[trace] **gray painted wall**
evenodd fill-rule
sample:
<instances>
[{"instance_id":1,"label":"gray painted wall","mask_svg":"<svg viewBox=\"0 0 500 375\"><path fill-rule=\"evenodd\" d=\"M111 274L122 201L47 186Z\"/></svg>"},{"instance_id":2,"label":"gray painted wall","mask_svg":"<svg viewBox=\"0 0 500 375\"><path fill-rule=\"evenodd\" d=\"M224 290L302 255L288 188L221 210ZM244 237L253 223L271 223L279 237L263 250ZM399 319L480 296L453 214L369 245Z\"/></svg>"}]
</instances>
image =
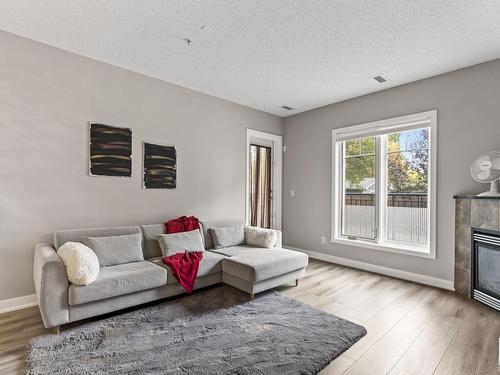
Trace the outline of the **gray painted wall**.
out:
<instances>
[{"instance_id":1,"label":"gray painted wall","mask_svg":"<svg viewBox=\"0 0 500 375\"><path fill-rule=\"evenodd\" d=\"M33 248L36 242L51 241L51 233L57 229L157 223L182 214L192 214L205 218L244 217L246 127L281 134L283 119L115 67L9 34L0 31L0 140L0 300L34 293L32 270ZM87 177L87 121L96 121L119 126L127 126L133 128L133 177ZM178 186L176 190L143 190L141 182L142 140L176 145L178 158Z\"/></svg>"},{"instance_id":2,"label":"gray painted wall","mask_svg":"<svg viewBox=\"0 0 500 375\"><path fill-rule=\"evenodd\" d=\"M284 122L284 141L286 148L284 169L283 216L284 240L287 245L378 265L431 276L447 280L453 280L454 258L454 193L477 192L488 188L474 181L470 176L470 165L477 156L491 150L500 150L500 59L489 62L395 88L382 91L286 118ZM411 256L328 243L330 237L331 171L331 129L424 111L438 109L437 208L437 260L432 260ZM319 239L323 235L327 237L327 245L322 245ZM295 197L290 196L291 189L295 190Z\"/></svg>"}]
</instances>

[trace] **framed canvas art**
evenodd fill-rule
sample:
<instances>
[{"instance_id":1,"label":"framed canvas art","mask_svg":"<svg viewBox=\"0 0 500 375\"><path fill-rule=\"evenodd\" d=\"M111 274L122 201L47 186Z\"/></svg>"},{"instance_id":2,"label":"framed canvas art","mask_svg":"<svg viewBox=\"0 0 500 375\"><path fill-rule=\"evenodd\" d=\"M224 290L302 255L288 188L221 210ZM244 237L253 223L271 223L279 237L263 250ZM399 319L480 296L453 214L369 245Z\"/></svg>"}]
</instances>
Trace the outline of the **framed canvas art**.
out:
<instances>
[{"instance_id":1,"label":"framed canvas art","mask_svg":"<svg viewBox=\"0 0 500 375\"><path fill-rule=\"evenodd\" d=\"M98 123L90 123L89 128L89 174L92 176L113 176L130 177L132 170L132 130L128 128L117 127Z\"/></svg>"},{"instance_id":2,"label":"framed canvas art","mask_svg":"<svg viewBox=\"0 0 500 375\"><path fill-rule=\"evenodd\" d=\"M150 189L175 189L177 180L176 149L173 145L165 145L155 144L147 142L143 142L143 188Z\"/></svg>"}]
</instances>

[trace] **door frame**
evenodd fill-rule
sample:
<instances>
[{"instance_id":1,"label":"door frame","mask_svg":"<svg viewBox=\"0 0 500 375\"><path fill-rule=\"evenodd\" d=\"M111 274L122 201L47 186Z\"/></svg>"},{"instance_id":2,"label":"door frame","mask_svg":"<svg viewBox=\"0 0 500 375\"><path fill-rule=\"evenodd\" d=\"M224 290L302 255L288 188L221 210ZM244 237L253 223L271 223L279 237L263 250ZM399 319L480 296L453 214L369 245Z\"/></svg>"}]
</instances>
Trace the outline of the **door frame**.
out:
<instances>
[{"instance_id":1,"label":"door frame","mask_svg":"<svg viewBox=\"0 0 500 375\"><path fill-rule=\"evenodd\" d=\"M246 161L245 174L245 221L248 226L250 222L250 149L250 145L261 139L267 143L271 142L272 157L271 170L272 192L271 223L271 228L281 230L282 224L282 182L283 136L247 128L246 132L245 163Z\"/></svg>"}]
</instances>

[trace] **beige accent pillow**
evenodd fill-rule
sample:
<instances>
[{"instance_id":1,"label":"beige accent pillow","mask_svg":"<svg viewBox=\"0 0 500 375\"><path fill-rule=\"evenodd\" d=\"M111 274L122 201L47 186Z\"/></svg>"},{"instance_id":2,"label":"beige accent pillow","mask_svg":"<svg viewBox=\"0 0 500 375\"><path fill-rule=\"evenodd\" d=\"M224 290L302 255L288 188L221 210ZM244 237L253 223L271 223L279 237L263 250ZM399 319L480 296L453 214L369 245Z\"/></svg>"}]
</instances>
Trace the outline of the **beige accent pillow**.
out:
<instances>
[{"instance_id":1,"label":"beige accent pillow","mask_svg":"<svg viewBox=\"0 0 500 375\"><path fill-rule=\"evenodd\" d=\"M57 254L61 259L65 266L68 279L72 284L81 285L87 285L95 281L99 273L100 265L97 257L93 250L81 243L77 242L66 242L57 250Z\"/></svg>"},{"instance_id":2,"label":"beige accent pillow","mask_svg":"<svg viewBox=\"0 0 500 375\"><path fill-rule=\"evenodd\" d=\"M180 252L183 253L186 251L190 252L197 251L205 251L201 236L200 230L196 229L191 231L167 234L160 234L156 236L158 240L163 256L170 256Z\"/></svg>"},{"instance_id":3,"label":"beige accent pillow","mask_svg":"<svg viewBox=\"0 0 500 375\"><path fill-rule=\"evenodd\" d=\"M277 232L275 230L263 228L249 226L245 228L245 236L247 245L251 246L267 248L272 248L276 245L278 238Z\"/></svg>"}]
</instances>

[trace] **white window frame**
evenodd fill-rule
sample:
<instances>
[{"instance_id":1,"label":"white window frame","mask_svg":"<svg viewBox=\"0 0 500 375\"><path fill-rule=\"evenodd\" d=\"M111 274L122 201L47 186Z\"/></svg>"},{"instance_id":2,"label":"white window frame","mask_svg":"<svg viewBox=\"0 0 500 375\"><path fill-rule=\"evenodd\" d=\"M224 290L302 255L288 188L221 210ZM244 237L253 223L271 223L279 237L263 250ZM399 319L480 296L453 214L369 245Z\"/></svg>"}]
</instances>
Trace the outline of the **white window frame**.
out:
<instances>
[{"instance_id":1,"label":"white window frame","mask_svg":"<svg viewBox=\"0 0 500 375\"><path fill-rule=\"evenodd\" d=\"M331 242L334 243L415 256L436 259L436 216L437 180L436 176L437 156L437 109L404 116L340 128L332 129L332 196L331 219ZM385 142L376 141L376 182L375 207L378 226L377 230L379 234L376 240L360 239L350 239L342 235L342 224L341 215L344 198L342 174L343 163L341 142L348 139L360 138L366 136L372 136L413 129L418 129L424 127L430 128L429 139L429 162L428 217L428 224L429 242L427 246L406 244L397 242L385 241L385 216L380 207L386 207L386 176L380 173L380 166L386 163Z\"/></svg>"}]
</instances>

